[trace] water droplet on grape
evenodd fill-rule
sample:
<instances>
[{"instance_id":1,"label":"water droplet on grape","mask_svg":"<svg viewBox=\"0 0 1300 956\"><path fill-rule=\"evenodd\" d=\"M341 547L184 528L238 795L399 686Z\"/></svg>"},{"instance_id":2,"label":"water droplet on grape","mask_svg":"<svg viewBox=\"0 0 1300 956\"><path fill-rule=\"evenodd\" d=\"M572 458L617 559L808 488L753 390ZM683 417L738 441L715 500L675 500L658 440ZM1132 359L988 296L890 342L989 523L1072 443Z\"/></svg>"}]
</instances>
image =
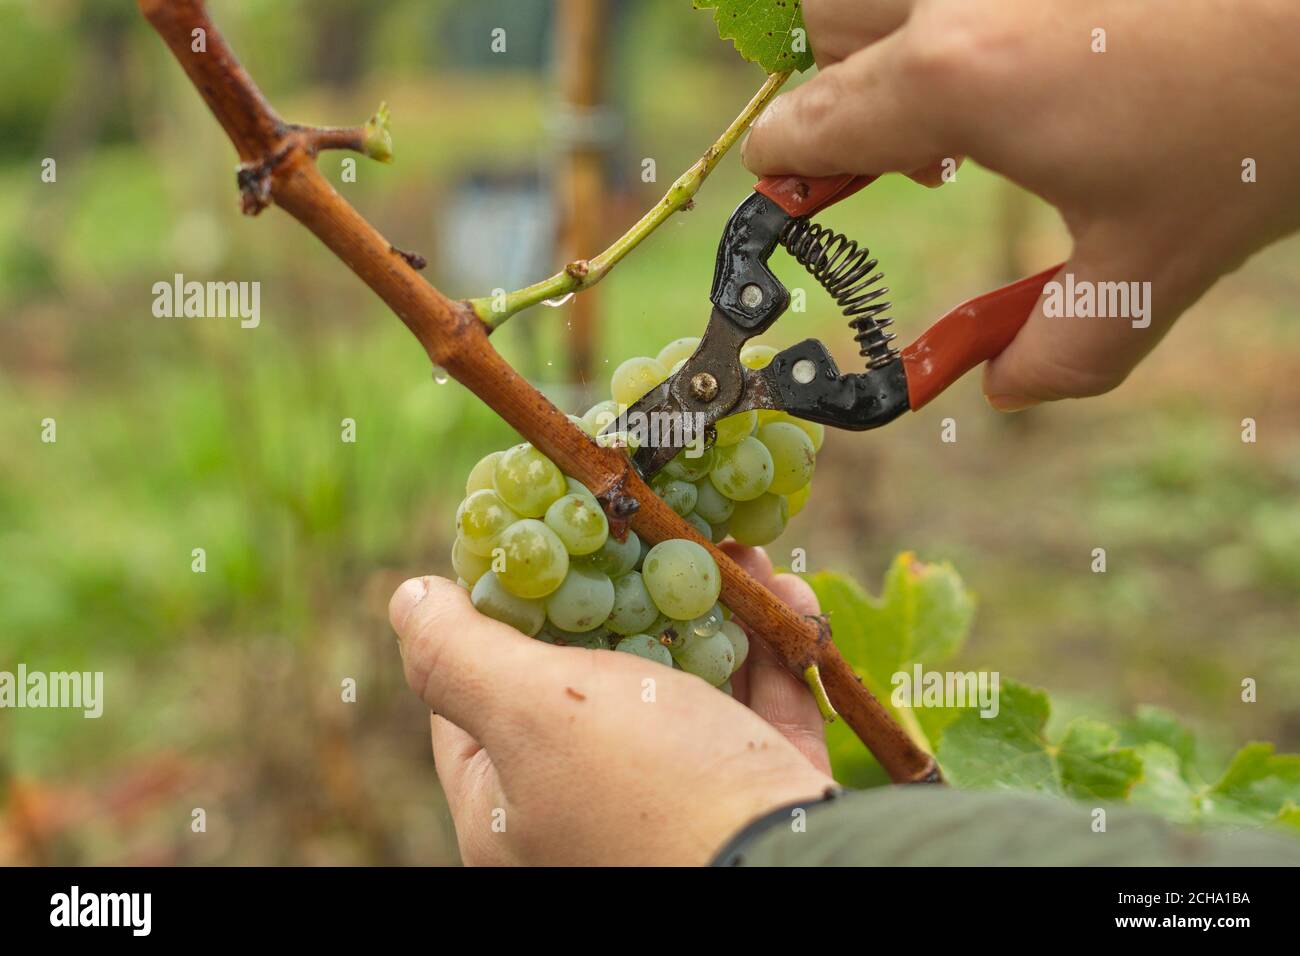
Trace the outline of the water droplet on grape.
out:
<instances>
[{"instance_id":1,"label":"water droplet on grape","mask_svg":"<svg viewBox=\"0 0 1300 956\"><path fill-rule=\"evenodd\" d=\"M550 307L555 308L561 307L574 297L575 292L570 292L562 296L549 299L543 300L543 304Z\"/></svg>"},{"instance_id":2,"label":"water droplet on grape","mask_svg":"<svg viewBox=\"0 0 1300 956\"><path fill-rule=\"evenodd\" d=\"M434 366L433 371L433 379L436 384L441 385L446 384L450 378L447 373L441 366Z\"/></svg>"},{"instance_id":3,"label":"water droplet on grape","mask_svg":"<svg viewBox=\"0 0 1300 956\"><path fill-rule=\"evenodd\" d=\"M723 622L722 616L715 610L711 610L704 615L692 621L691 626L693 633L701 637L711 637L719 631Z\"/></svg>"}]
</instances>

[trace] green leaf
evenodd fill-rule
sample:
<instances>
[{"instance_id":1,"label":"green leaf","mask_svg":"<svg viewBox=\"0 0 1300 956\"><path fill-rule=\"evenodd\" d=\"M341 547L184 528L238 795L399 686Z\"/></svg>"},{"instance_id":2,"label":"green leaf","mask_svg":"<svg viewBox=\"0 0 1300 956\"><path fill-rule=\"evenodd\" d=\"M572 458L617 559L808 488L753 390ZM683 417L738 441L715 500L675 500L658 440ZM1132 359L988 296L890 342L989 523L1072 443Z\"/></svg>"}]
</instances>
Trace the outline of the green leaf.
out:
<instances>
[{"instance_id":1,"label":"green leaf","mask_svg":"<svg viewBox=\"0 0 1300 956\"><path fill-rule=\"evenodd\" d=\"M836 645L877 695L889 696L893 675L917 662L931 668L945 661L959 649L968 634L974 612L974 600L951 565L922 563L907 551L897 557L886 574L882 597L876 601L847 576L831 572L819 572L808 578L831 625Z\"/></svg>"},{"instance_id":2,"label":"green leaf","mask_svg":"<svg viewBox=\"0 0 1300 956\"><path fill-rule=\"evenodd\" d=\"M1276 822L1283 827L1294 830L1300 833L1300 807L1293 803L1287 803L1278 814Z\"/></svg>"},{"instance_id":3,"label":"green leaf","mask_svg":"<svg viewBox=\"0 0 1300 956\"><path fill-rule=\"evenodd\" d=\"M1194 735L1170 712L1157 706L1142 705L1137 708L1133 717L1121 723L1121 741L1124 745L1137 747L1149 743L1162 744L1176 755L1179 772L1189 781L1194 781L1198 778L1195 770L1196 748Z\"/></svg>"},{"instance_id":4,"label":"green leaf","mask_svg":"<svg viewBox=\"0 0 1300 956\"><path fill-rule=\"evenodd\" d=\"M1184 775L1182 759L1175 750L1161 742L1151 741L1134 747L1142 763L1142 777L1129 793L1130 803L1178 823L1194 823L1200 816L1200 797Z\"/></svg>"},{"instance_id":5,"label":"green leaf","mask_svg":"<svg viewBox=\"0 0 1300 956\"><path fill-rule=\"evenodd\" d=\"M713 9L715 22L721 39L730 39L743 59L760 64L768 74L790 70L803 71L813 65L804 25L801 0L693 0L694 9Z\"/></svg>"},{"instance_id":6,"label":"green leaf","mask_svg":"<svg viewBox=\"0 0 1300 956\"><path fill-rule=\"evenodd\" d=\"M381 102L377 110L364 125L364 152L372 159L389 164L393 163L393 145L390 128L390 111L386 102Z\"/></svg>"},{"instance_id":7,"label":"green leaf","mask_svg":"<svg viewBox=\"0 0 1300 956\"><path fill-rule=\"evenodd\" d=\"M921 563L910 552L899 555L887 573L881 599L875 599L850 578L831 572L819 572L807 578L831 624L836 645L884 708L905 724L916 728L933 744L944 728L962 712L955 708L895 708L890 701L894 675L920 662L929 669L953 654L965 640L973 617L974 601L951 566ZM848 728L839 722L828 727L828 744L837 780L848 786L865 786L880 779L878 767Z\"/></svg>"},{"instance_id":8,"label":"green leaf","mask_svg":"<svg viewBox=\"0 0 1300 956\"><path fill-rule=\"evenodd\" d=\"M1070 723L1056 752L1057 765L1063 790L1067 795L1085 799L1123 800L1140 777L1143 769L1141 759L1132 748L1118 747L1119 732L1114 728L1094 720L1080 718Z\"/></svg>"},{"instance_id":9,"label":"green leaf","mask_svg":"<svg viewBox=\"0 0 1300 956\"><path fill-rule=\"evenodd\" d=\"M1150 742L1136 747L1143 764L1143 777L1131 792L1131 802L1176 822L1234 826L1257 826L1272 823L1300 831L1300 755L1274 755L1272 744L1250 743L1238 752L1218 782L1211 786L1196 783L1188 778L1186 757L1164 743Z\"/></svg>"},{"instance_id":10,"label":"green leaf","mask_svg":"<svg viewBox=\"0 0 1300 956\"><path fill-rule=\"evenodd\" d=\"M973 789L1022 789L1090 799L1123 799L1141 775L1142 764L1134 749L1118 746L1118 731L1096 721L1080 719L1069 724L1060 743L1053 745L1044 734L1051 707L1046 694L1005 678L1001 683L998 714L987 718L972 710L963 711L945 730L937 754L946 776L954 786Z\"/></svg>"},{"instance_id":11,"label":"green leaf","mask_svg":"<svg viewBox=\"0 0 1300 956\"><path fill-rule=\"evenodd\" d=\"M1280 821L1293 824L1296 818L1295 806L1300 803L1300 755L1290 754L1278 755L1273 752L1273 745L1266 743L1249 743L1237 753L1220 780L1206 791L1200 807L1207 822L1251 826L1267 822Z\"/></svg>"}]
</instances>

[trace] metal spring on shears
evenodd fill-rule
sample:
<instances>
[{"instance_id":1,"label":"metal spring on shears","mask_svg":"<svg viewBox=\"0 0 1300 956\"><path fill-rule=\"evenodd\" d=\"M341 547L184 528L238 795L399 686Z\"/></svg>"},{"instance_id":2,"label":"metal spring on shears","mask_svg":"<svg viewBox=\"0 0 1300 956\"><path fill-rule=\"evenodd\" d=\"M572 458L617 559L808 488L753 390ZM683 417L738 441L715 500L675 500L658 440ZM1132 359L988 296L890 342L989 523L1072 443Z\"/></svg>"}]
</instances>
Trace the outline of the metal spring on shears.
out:
<instances>
[{"instance_id":1,"label":"metal spring on shears","mask_svg":"<svg viewBox=\"0 0 1300 956\"><path fill-rule=\"evenodd\" d=\"M870 255L870 250L847 237L803 218L789 220L782 232L779 241L837 302L855 333L862 357L866 358L868 370L879 368L897 358L898 352L890 343L897 336L885 330L892 324L892 318L882 315L890 309L890 302L878 300L889 291L886 287L872 288L885 277L881 272L872 273L880 263Z\"/></svg>"}]
</instances>

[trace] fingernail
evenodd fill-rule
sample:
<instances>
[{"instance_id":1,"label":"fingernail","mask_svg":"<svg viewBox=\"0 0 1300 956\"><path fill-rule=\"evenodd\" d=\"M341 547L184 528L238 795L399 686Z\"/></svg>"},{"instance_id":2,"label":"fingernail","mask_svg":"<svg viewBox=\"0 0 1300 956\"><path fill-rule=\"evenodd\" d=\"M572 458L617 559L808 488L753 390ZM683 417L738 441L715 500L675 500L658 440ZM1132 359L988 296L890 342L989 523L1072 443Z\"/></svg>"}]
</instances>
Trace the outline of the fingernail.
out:
<instances>
[{"instance_id":1,"label":"fingernail","mask_svg":"<svg viewBox=\"0 0 1300 956\"><path fill-rule=\"evenodd\" d=\"M410 613L424 598L428 592L428 583L426 578L421 577L407 580L395 592L390 602L390 621L400 637L401 630Z\"/></svg>"},{"instance_id":2,"label":"fingernail","mask_svg":"<svg viewBox=\"0 0 1300 956\"><path fill-rule=\"evenodd\" d=\"M1017 412L1040 404L1040 400L1016 395L994 395L986 396L986 400L991 407L1001 412Z\"/></svg>"}]
</instances>

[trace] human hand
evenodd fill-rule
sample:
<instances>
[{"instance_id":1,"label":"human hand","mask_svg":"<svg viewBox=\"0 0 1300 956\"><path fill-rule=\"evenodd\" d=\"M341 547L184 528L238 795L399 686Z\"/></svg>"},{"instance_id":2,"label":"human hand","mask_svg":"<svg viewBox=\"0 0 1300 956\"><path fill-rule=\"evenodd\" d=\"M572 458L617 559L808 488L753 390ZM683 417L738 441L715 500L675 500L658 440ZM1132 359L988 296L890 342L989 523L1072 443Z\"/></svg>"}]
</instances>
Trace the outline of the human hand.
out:
<instances>
[{"instance_id":1,"label":"human hand","mask_svg":"<svg viewBox=\"0 0 1300 956\"><path fill-rule=\"evenodd\" d=\"M785 803L818 798L832 783L819 713L809 691L783 667L762 641L751 634L751 655L732 679L735 700L697 678L629 654L560 647L537 641L476 612L463 588L435 576L405 581L390 601L390 621L398 634L408 682L431 708L434 757L455 825L462 856L467 864L691 865L707 863L728 838L754 818ZM797 611L816 614L816 600L806 583L791 575L776 575L764 552L728 544L729 554Z\"/></svg>"},{"instance_id":2,"label":"human hand","mask_svg":"<svg viewBox=\"0 0 1300 956\"><path fill-rule=\"evenodd\" d=\"M1100 0L1090 4L1048 0L804 0L804 18L820 71L802 86L777 98L755 126L744 148L744 163L758 175L907 172L934 184L943 160L969 156L1057 206L1074 238L1073 256L1063 271L1078 283L1150 282L1146 315L1126 318L1049 318L1040 307L1005 352L985 367L984 390L993 406L1011 411L1040 401L1100 394L1118 386L1182 313L1214 283L1262 247L1300 227L1300 179L1292 174L1300 160L1300 9L1293 0ZM1258 182L1243 181L1246 160L1254 160ZM1105 52L1094 52L1097 28L1105 31Z\"/></svg>"}]
</instances>

